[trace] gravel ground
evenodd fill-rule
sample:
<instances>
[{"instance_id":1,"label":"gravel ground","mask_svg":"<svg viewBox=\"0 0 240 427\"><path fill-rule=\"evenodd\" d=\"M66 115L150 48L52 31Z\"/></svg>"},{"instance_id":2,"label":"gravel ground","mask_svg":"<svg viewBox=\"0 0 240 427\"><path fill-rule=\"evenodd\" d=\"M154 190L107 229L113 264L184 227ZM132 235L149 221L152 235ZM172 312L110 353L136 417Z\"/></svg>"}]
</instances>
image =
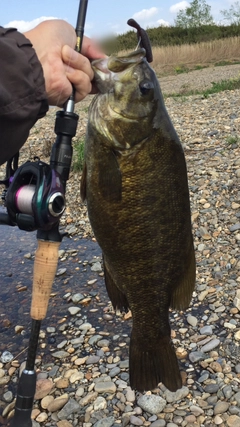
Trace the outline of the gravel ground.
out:
<instances>
[{"instance_id":1,"label":"gravel ground","mask_svg":"<svg viewBox=\"0 0 240 427\"><path fill-rule=\"evenodd\" d=\"M128 387L128 361L121 349L128 349L129 337L124 333L109 337L107 332L98 332L97 324L89 323L87 316L81 317L81 295L68 293L65 297L70 303L69 310L64 322L52 330L42 331L41 339L43 344L47 334L60 334L62 339L55 349L51 363L44 365L44 361L38 361L38 386L33 412L34 426L65 427L79 426L88 427L146 426L159 427L194 427L201 426L240 427L240 323L240 296L239 283L240 257L239 253L240 237L240 153L239 136L240 118L239 89L212 95L205 99L200 96L176 98L166 98L166 107L183 144L187 161L197 265L197 283L190 308L184 313L171 312L172 337L183 373L184 387L176 393L171 393L161 385L153 391L142 394L136 393ZM80 201L79 188L79 174L72 173L68 184L67 195L67 208L61 223L75 238L93 238L85 207ZM168 76L161 80L164 93L177 92L177 88L187 84L192 87L209 87L213 81L236 77L239 72L239 66L200 70L173 78ZM55 110L51 109L47 117L36 124L23 151L23 159L30 155L46 153L50 141L54 140L53 130ZM14 405L11 383L15 381L19 363L5 360L2 353L0 360L0 385L3 391L1 407L5 407L3 417L9 416ZM90 102L87 98L78 108L80 119L77 138L84 135L87 118L86 108ZM102 276L101 264L96 259L91 267L97 279ZM105 308L106 321L111 322L115 316L110 305ZM120 316L121 322L125 322L126 318Z\"/></svg>"}]
</instances>

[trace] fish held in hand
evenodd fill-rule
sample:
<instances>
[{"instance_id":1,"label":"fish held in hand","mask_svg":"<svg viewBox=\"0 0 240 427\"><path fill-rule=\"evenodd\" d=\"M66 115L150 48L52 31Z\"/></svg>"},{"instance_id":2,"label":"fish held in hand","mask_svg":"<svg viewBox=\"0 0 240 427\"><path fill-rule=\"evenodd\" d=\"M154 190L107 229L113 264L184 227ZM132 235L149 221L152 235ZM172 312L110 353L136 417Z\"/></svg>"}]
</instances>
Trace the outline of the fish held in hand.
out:
<instances>
[{"instance_id":1,"label":"fish held in hand","mask_svg":"<svg viewBox=\"0 0 240 427\"><path fill-rule=\"evenodd\" d=\"M85 148L85 164L81 186L82 198L87 200L89 218L96 238L103 252L104 267L106 288L114 308L122 310L132 309L133 324L130 343L130 357L129 366L131 387L140 391L154 389L160 381L172 392L182 387L182 382L177 359L170 337L169 308L180 310L186 309L190 302L195 282L195 259L191 226L190 206L186 165L183 149L166 110L157 78L153 70L146 61L144 49L140 49L125 56L113 56L93 62L95 81L99 91L90 106Z\"/></svg>"}]
</instances>

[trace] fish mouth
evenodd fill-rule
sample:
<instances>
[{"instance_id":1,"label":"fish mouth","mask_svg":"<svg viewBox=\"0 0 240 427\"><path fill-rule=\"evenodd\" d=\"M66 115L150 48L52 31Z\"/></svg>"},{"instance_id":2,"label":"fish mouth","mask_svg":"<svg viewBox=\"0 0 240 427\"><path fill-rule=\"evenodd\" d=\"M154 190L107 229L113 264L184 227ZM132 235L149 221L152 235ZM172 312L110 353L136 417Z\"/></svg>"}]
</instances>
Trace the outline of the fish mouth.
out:
<instances>
[{"instance_id":1,"label":"fish mouth","mask_svg":"<svg viewBox=\"0 0 240 427\"><path fill-rule=\"evenodd\" d=\"M123 72L128 69L140 63L146 57L146 53L145 49L141 48L122 56L111 56L106 58L94 60L91 64L95 75L94 80L100 92L105 92L105 90L102 90L102 84L100 83L107 83L109 85L110 82L116 80L116 74ZM104 88L106 88L105 84L103 86Z\"/></svg>"}]
</instances>

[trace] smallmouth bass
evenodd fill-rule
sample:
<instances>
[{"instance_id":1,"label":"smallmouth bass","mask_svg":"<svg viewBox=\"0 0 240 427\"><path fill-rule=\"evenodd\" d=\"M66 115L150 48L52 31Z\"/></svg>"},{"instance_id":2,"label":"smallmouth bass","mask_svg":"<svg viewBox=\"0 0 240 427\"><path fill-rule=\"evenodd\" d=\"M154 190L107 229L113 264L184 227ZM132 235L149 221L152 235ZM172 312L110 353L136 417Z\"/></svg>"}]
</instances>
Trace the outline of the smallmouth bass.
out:
<instances>
[{"instance_id":1,"label":"smallmouth bass","mask_svg":"<svg viewBox=\"0 0 240 427\"><path fill-rule=\"evenodd\" d=\"M105 280L107 291L114 308L122 310L132 309L133 324L130 343L129 367L131 388L141 391L154 389L160 381L172 392L182 387L182 382L177 359L170 337L169 308L180 310L186 309L190 302L195 283L195 258L191 226L190 206L186 165L183 149L166 110L157 78L153 70L146 61L144 49L139 49L125 56L112 56L106 59L95 60L92 64L99 92L90 105L85 147L85 164L81 185L82 200L86 198L89 218L96 238L103 253Z\"/></svg>"}]
</instances>

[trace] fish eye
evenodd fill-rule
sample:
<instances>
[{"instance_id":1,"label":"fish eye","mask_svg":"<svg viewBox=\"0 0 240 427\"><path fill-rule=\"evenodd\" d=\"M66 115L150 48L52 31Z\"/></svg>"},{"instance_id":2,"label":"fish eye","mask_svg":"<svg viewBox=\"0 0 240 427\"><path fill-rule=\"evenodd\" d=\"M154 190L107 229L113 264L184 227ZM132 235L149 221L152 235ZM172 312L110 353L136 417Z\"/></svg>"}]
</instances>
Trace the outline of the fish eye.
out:
<instances>
[{"instance_id":1,"label":"fish eye","mask_svg":"<svg viewBox=\"0 0 240 427\"><path fill-rule=\"evenodd\" d=\"M150 90L154 89L154 85L152 81L148 80L143 80L139 85L140 90L142 95L147 95L150 91Z\"/></svg>"}]
</instances>

